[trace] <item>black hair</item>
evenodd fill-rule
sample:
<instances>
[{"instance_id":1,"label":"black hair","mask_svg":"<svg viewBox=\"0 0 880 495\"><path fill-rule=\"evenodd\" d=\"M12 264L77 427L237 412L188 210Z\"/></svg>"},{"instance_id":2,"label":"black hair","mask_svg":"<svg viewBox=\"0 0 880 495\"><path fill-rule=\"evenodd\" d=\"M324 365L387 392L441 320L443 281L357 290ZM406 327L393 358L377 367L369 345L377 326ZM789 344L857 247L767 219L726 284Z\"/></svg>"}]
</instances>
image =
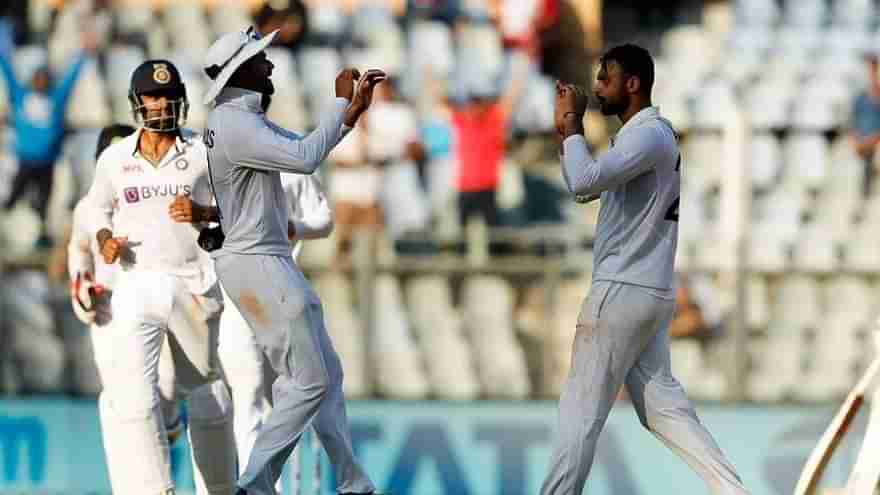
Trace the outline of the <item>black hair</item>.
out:
<instances>
[{"instance_id":1,"label":"black hair","mask_svg":"<svg viewBox=\"0 0 880 495\"><path fill-rule=\"evenodd\" d=\"M98 138L95 154L95 159L97 160L105 149L111 144L118 139L126 137L135 132L135 128L129 125L123 124L115 124L104 127L101 131Z\"/></svg>"},{"instance_id":2,"label":"black hair","mask_svg":"<svg viewBox=\"0 0 880 495\"><path fill-rule=\"evenodd\" d=\"M624 44L613 47L609 50L600 58L600 62L603 66L612 61L616 62L626 74L640 78L642 92L650 95L654 80L654 64L652 56L645 48L632 44Z\"/></svg>"}]
</instances>

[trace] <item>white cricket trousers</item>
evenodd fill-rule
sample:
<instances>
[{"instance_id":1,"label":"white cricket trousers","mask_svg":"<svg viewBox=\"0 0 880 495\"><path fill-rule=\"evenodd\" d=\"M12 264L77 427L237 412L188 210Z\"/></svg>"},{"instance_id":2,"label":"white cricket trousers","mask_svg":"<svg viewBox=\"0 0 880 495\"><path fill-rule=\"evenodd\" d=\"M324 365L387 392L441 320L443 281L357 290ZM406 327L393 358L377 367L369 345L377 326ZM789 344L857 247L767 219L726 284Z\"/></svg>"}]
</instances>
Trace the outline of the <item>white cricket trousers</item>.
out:
<instances>
[{"instance_id":1,"label":"white cricket trousers","mask_svg":"<svg viewBox=\"0 0 880 495\"><path fill-rule=\"evenodd\" d=\"M238 482L251 495L272 495L276 493L274 486L280 476L285 463L308 426L313 426L338 476L337 490L342 493L372 493L374 486L354 457L342 390L343 374L341 363L326 331L320 300L290 256L223 254L215 258L215 267L224 289L250 326L267 361L278 376L272 386L273 408L256 438L245 469Z\"/></svg>"},{"instance_id":2,"label":"white cricket trousers","mask_svg":"<svg viewBox=\"0 0 880 495\"><path fill-rule=\"evenodd\" d=\"M541 489L541 495L581 495L592 466L597 441L621 387L625 384L642 425L680 457L703 478L713 494L748 494L734 468L727 460L707 429L701 424L682 387L671 373L668 330L675 306L674 294L670 291L660 291L619 282L595 281L581 308L573 346L572 365L560 399L558 439L551 459L549 473Z\"/></svg>"},{"instance_id":3,"label":"white cricket trousers","mask_svg":"<svg viewBox=\"0 0 880 495\"><path fill-rule=\"evenodd\" d=\"M192 294L180 278L164 273L143 271L120 272L111 301L113 320L95 339L95 356L104 385L99 402L104 445L113 494L158 495L174 488L170 467L170 457L159 392L160 358L164 346L170 351L177 392L189 401L190 423L188 430L192 451L196 488L198 495L229 495L235 489L235 454L232 424L232 402L220 371L216 349L222 298L217 285L204 294ZM167 332L169 338L163 347Z\"/></svg>"},{"instance_id":4,"label":"white cricket trousers","mask_svg":"<svg viewBox=\"0 0 880 495\"><path fill-rule=\"evenodd\" d=\"M239 473L243 473L248 458L258 435L271 410L271 400L269 389L277 376L269 365L265 363L254 334L249 325L223 289L224 309L220 320L219 343L219 356L231 394L234 407L234 427ZM276 485L276 490L281 491L280 480Z\"/></svg>"}]
</instances>

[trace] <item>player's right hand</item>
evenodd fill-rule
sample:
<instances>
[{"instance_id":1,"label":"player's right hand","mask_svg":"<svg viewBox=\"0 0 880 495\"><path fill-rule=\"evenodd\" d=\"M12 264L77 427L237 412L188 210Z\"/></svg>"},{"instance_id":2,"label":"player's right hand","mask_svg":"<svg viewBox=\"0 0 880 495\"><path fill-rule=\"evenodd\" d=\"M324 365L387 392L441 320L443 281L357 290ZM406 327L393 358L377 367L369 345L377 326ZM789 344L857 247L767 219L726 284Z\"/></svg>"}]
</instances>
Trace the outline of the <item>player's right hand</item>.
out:
<instances>
[{"instance_id":1,"label":"player's right hand","mask_svg":"<svg viewBox=\"0 0 880 495\"><path fill-rule=\"evenodd\" d=\"M351 102L354 96L355 81L360 80L360 74L358 70L354 68L347 68L340 72L335 81L335 87L336 97L340 97L345 98Z\"/></svg>"},{"instance_id":2,"label":"player's right hand","mask_svg":"<svg viewBox=\"0 0 880 495\"><path fill-rule=\"evenodd\" d=\"M127 244L127 237L113 237L106 240L101 247L101 254L105 263L110 264L114 263L118 260L122 250L124 249Z\"/></svg>"},{"instance_id":3,"label":"player's right hand","mask_svg":"<svg viewBox=\"0 0 880 495\"><path fill-rule=\"evenodd\" d=\"M194 211L196 208L191 198L178 194L169 206L169 215L175 222L182 223L191 223L195 222L195 215Z\"/></svg>"}]
</instances>

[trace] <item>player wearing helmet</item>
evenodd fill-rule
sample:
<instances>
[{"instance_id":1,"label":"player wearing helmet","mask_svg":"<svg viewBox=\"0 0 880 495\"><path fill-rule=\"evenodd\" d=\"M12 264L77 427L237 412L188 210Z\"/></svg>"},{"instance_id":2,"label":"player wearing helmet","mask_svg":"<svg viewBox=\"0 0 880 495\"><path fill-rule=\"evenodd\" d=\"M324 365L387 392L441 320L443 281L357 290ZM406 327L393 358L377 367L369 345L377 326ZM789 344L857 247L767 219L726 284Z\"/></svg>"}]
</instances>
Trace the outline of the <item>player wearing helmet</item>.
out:
<instances>
[{"instance_id":1,"label":"player wearing helmet","mask_svg":"<svg viewBox=\"0 0 880 495\"><path fill-rule=\"evenodd\" d=\"M235 468L231 400L218 365L216 347L222 298L211 261L196 243L198 232L193 225L174 222L167 214L168 207L178 195L201 198L200 204L210 204L205 146L193 132L183 128L188 108L185 86L176 67L167 60L150 60L137 67L133 73L129 98L134 118L140 127L135 133L108 147L97 161L95 178L86 200L97 223L92 227L104 263L120 265L111 302L114 330L105 334L112 351L103 365L106 379L99 404L107 460L114 493L153 495L173 492L168 445L157 386L159 356L166 336L173 359L177 385L189 402L189 435L192 448L196 487L198 494L227 495L234 490Z\"/></svg>"}]
</instances>

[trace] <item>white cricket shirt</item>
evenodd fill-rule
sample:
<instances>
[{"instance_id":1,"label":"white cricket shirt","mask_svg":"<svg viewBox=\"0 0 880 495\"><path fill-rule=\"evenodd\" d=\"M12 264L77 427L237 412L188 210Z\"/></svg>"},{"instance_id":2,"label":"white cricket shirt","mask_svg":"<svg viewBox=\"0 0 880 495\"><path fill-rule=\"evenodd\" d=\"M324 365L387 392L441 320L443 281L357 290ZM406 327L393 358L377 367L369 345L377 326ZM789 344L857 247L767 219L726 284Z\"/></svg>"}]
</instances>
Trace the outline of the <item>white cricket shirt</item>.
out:
<instances>
[{"instance_id":1,"label":"white cricket shirt","mask_svg":"<svg viewBox=\"0 0 880 495\"><path fill-rule=\"evenodd\" d=\"M306 136L301 136L278 126L267 119L262 109L260 93L236 88L226 87L215 100L216 105L209 115L204 138L208 150L215 197L220 211L225 240L222 248L212 253L215 257L228 253L290 256L290 245L287 237L288 207L279 173L312 174L349 130L343 123L344 115L349 103L347 99L337 98L316 129Z\"/></svg>"},{"instance_id":2,"label":"white cricket shirt","mask_svg":"<svg viewBox=\"0 0 880 495\"><path fill-rule=\"evenodd\" d=\"M142 129L109 146L100 156L96 168L94 181L87 197L88 202L97 218L92 226L93 234L103 228L111 229L115 237L128 237L128 248L123 251L119 261L123 270L147 270L164 272L184 278L193 294L205 293L217 280L209 255L197 245L198 229L194 224L174 222L167 209L177 195L189 196L197 203L205 205L211 202L205 147L198 135L185 129L156 167L136 151Z\"/></svg>"},{"instance_id":3,"label":"white cricket shirt","mask_svg":"<svg viewBox=\"0 0 880 495\"><path fill-rule=\"evenodd\" d=\"M657 107L648 107L631 117L612 140L610 149L596 160L590 153L583 135L572 135L563 142L563 177L572 194L590 196L601 194L601 205L594 244L594 281L604 280L615 281L659 289L672 289L674 282L674 261L677 244L680 185L680 154L675 133L671 124L660 116Z\"/></svg>"}]
</instances>

